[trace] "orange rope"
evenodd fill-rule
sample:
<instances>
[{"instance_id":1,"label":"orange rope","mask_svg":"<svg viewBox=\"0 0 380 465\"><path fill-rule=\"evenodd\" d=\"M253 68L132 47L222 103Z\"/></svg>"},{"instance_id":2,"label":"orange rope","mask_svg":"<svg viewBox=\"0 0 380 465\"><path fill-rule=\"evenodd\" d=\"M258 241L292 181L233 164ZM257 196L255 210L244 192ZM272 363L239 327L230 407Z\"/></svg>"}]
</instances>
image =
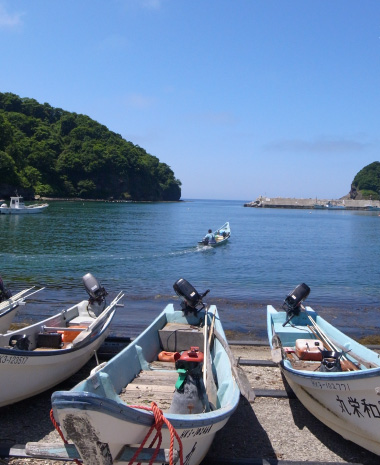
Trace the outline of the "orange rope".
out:
<instances>
[{"instance_id":1,"label":"orange rope","mask_svg":"<svg viewBox=\"0 0 380 465\"><path fill-rule=\"evenodd\" d=\"M156 429L156 434L148 448L152 448L158 438L158 442L155 451L148 465L152 465L159 452L162 441L162 435L161 430L164 423L167 425L170 433L170 441L169 464L174 465L173 455L174 449L174 437L176 438L179 446L180 465L183 465L183 459L182 442L176 431L169 421L165 417L161 409L159 409L156 403L152 401L151 407L130 405L129 407L150 411L152 411L155 419L154 423L151 427L140 446L132 458L128 465L133 465L148 439L154 429ZM140 461L137 465L141 465Z\"/></svg>"},{"instance_id":2,"label":"orange rope","mask_svg":"<svg viewBox=\"0 0 380 465\"><path fill-rule=\"evenodd\" d=\"M61 438L65 444L68 444L68 442L65 438L59 426L54 417L53 409L51 409L50 412L50 418L55 428L58 432ZM82 465L82 463L80 460L76 459L74 459L74 462L78 465Z\"/></svg>"}]
</instances>

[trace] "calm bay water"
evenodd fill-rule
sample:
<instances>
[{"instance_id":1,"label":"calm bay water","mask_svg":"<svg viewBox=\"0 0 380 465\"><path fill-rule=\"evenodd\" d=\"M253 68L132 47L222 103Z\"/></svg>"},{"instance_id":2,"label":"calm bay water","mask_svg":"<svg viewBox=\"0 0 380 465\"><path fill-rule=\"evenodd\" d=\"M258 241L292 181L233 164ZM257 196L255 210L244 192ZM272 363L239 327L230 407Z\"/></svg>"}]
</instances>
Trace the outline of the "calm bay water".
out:
<instances>
[{"instance_id":1,"label":"calm bay water","mask_svg":"<svg viewBox=\"0 0 380 465\"><path fill-rule=\"evenodd\" d=\"M312 287L307 303L340 328L356 336L380 332L379 275L380 251L380 217L375 212L263 209L243 208L244 201L189 200L177 203L125 203L52 201L47 211L37 215L0 215L0 233L3 245L0 255L0 274L13 292L35 285L47 287L19 311L18 320L37 320L87 297L82 284L82 276L90 271L109 292L111 299L120 289L125 292L124 307L119 309L112 327L113 334L136 336L174 297L173 284L180 276L191 282L199 292L210 289L206 302L218 306L225 328L249 333L258 338L265 338L265 313L268 302L280 308L287 294L302 281ZM205 235L208 228L215 229L230 220L232 233L230 241L225 245L215 249L197 246L197 241Z\"/></svg>"}]
</instances>

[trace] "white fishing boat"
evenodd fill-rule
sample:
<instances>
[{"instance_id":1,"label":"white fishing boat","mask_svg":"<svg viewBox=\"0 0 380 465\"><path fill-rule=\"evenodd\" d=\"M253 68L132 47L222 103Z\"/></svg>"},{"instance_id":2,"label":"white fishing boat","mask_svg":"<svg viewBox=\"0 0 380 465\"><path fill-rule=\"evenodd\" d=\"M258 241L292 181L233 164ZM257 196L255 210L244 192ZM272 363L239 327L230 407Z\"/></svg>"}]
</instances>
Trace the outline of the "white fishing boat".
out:
<instances>
[{"instance_id":1,"label":"white fishing boat","mask_svg":"<svg viewBox=\"0 0 380 465\"><path fill-rule=\"evenodd\" d=\"M145 463L179 463L189 465L198 465L204 458L216 434L226 423L238 405L240 393L229 357L224 347L226 343L225 335L215 306L206 307L201 301L205 294L201 295L184 279L179 279L173 287L183 299L182 311L175 310L173 304L169 304L144 332L122 351L103 366L93 370L90 376L71 390L55 392L52 397L53 414L64 437L73 443L84 465L100 465L138 463L144 458ZM152 429L157 428L157 435L162 438L162 443L146 445ZM27 445L27 451L32 451L34 443Z\"/></svg>"},{"instance_id":2,"label":"white fishing boat","mask_svg":"<svg viewBox=\"0 0 380 465\"><path fill-rule=\"evenodd\" d=\"M32 214L39 213L45 210L49 206L47 203L41 204L25 205L24 200L23 202L23 197L19 196L15 196L10 198L10 205L8 206L5 202L0 205L0 214Z\"/></svg>"},{"instance_id":3,"label":"white fishing boat","mask_svg":"<svg viewBox=\"0 0 380 465\"><path fill-rule=\"evenodd\" d=\"M231 231L229 222L226 222L225 224L213 232L209 229L209 234L204 237L201 241L198 241L198 244L201 245L215 247L225 244L229 239L231 235Z\"/></svg>"},{"instance_id":4,"label":"white fishing boat","mask_svg":"<svg viewBox=\"0 0 380 465\"><path fill-rule=\"evenodd\" d=\"M89 298L51 317L27 327L0 335L0 407L14 403L42 392L54 386L68 378L81 368L95 353L109 333L109 328L115 313L117 304L123 296L120 292L107 307L105 302L106 291L90 273L83 277L83 282Z\"/></svg>"},{"instance_id":5,"label":"white fishing boat","mask_svg":"<svg viewBox=\"0 0 380 465\"><path fill-rule=\"evenodd\" d=\"M5 333L9 328L19 309L19 306L25 304L25 299L38 292L43 289L36 290L28 294L27 293L33 290L33 286L32 288L21 291L5 300L0 303L0 334Z\"/></svg>"},{"instance_id":6,"label":"white fishing boat","mask_svg":"<svg viewBox=\"0 0 380 465\"><path fill-rule=\"evenodd\" d=\"M343 437L380 456L380 430L379 426L380 412L380 355L355 341L327 322L309 307L303 307L302 302L311 291L306 284L302 284L286 297L284 304L286 311L277 311L271 304L267 308L267 321L268 335L274 361L279 364L288 383L302 404L319 420Z\"/></svg>"}]
</instances>

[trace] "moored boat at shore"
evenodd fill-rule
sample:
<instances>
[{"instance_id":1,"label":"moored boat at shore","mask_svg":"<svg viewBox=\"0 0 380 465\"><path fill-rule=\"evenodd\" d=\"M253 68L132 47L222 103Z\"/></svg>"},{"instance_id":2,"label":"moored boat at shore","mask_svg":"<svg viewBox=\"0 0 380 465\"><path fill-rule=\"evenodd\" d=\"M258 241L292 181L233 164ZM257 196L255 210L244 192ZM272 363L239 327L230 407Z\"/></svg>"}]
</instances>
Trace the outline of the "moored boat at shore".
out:
<instances>
[{"instance_id":1,"label":"moored boat at shore","mask_svg":"<svg viewBox=\"0 0 380 465\"><path fill-rule=\"evenodd\" d=\"M175 310L173 304L169 304L141 335L100 369L95 369L89 377L69 391L55 392L52 397L53 414L64 436L73 442L85 465L106 465L114 463L128 463L120 458L133 451L137 463L141 457L137 451L150 455L170 449L173 455L173 440L181 464L198 465L207 453L217 431L223 427L237 407L240 396L239 388L233 376L230 360L220 340L226 341L216 306L204 307L202 296L187 281L180 279L174 285L175 290L183 299L182 311ZM154 427L158 429L163 441L156 449L143 447ZM173 354L173 361L167 361L169 352ZM173 464L173 456L164 460ZM165 422L166 427L160 429L161 422Z\"/></svg>"},{"instance_id":2,"label":"moored boat at shore","mask_svg":"<svg viewBox=\"0 0 380 465\"><path fill-rule=\"evenodd\" d=\"M34 291L29 294L26 294L34 288L32 288L21 291L5 300L0 303L0 334L7 332L9 328L19 309L19 306L25 304L25 299L36 293L44 288Z\"/></svg>"},{"instance_id":3,"label":"moored boat at shore","mask_svg":"<svg viewBox=\"0 0 380 465\"><path fill-rule=\"evenodd\" d=\"M22 196L15 196L10 198L10 203L9 207L5 202L0 205L0 214L32 214L39 213L45 210L49 206L47 203L43 204L25 205Z\"/></svg>"},{"instance_id":4,"label":"moored boat at shore","mask_svg":"<svg viewBox=\"0 0 380 465\"><path fill-rule=\"evenodd\" d=\"M380 456L380 431L378 422L380 417L379 397L380 393L380 355L355 341L327 322L309 307L303 307L302 302L310 292L308 286L302 284L285 298L284 306L287 311L278 311L270 304L267 308L267 331L274 361L279 364L288 383L302 404L319 420L345 438Z\"/></svg>"},{"instance_id":5,"label":"moored boat at shore","mask_svg":"<svg viewBox=\"0 0 380 465\"><path fill-rule=\"evenodd\" d=\"M68 378L80 369L89 360L104 341L109 332L109 328L115 313L117 304L123 296L120 292L107 307L105 299L107 292L89 272L83 279L89 298L47 319L26 327L0 335L0 407L14 403L42 392L54 386Z\"/></svg>"}]
</instances>

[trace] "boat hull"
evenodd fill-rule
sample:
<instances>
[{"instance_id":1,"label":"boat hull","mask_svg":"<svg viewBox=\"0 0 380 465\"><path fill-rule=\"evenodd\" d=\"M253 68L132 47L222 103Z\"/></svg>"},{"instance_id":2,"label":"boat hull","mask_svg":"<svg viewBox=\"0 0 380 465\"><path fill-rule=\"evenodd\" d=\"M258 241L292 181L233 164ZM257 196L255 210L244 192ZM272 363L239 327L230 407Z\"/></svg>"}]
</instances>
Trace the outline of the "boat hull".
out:
<instances>
[{"instance_id":1,"label":"boat hull","mask_svg":"<svg viewBox=\"0 0 380 465\"><path fill-rule=\"evenodd\" d=\"M161 315L135 340L105 366L68 392L55 392L52 397L53 412L66 438L73 441L80 454L85 465L102 465L112 463L122 451L124 446L137 447L143 442L154 422L154 417L151 411L145 410L146 404L139 405L129 404L121 399L121 393L126 385L139 375L141 366L151 362L160 350L160 341L153 336L167 323L168 313L177 322L183 321L178 317L183 312L175 312L173 306L169 305ZM212 364L218 379L218 407L212 410L196 414L178 414L165 411L164 415L181 438L184 464L189 465L199 465L206 455L217 431L223 427L237 407L240 396L240 392L232 376L230 363L219 342L215 340L212 355ZM167 449L171 446L169 429L164 425L162 432L162 440L161 449ZM225 337L218 317L215 321L216 329ZM111 458L104 460L104 449ZM216 308L212 306L209 313L216 312ZM173 383L171 393L175 391ZM157 385L157 391L161 388Z\"/></svg>"},{"instance_id":2,"label":"boat hull","mask_svg":"<svg viewBox=\"0 0 380 465\"><path fill-rule=\"evenodd\" d=\"M121 406L118 412L113 408L104 403L100 405L92 404L90 398L89 401L79 404L74 401L72 409L68 404L65 414L59 413L60 426L67 436L73 441L84 460L84 464L100 465L107 462L102 462L105 447L114 460L126 444L132 447L139 447L146 437L153 422L152 415L146 412ZM226 425L230 414L223 419L212 422L202 422L198 421L186 422L179 419L170 418L170 422L181 439L183 459L184 463L191 465L199 465L206 455L214 439L216 432ZM170 433L166 426L162 430L162 438L161 449L169 449L171 440ZM55 408L62 408L64 404L56 403ZM92 438L91 443L82 436L85 431L85 438ZM154 434L148 438L153 440ZM99 449L96 444L102 444ZM132 412L126 412L127 408ZM179 449L175 443L175 449Z\"/></svg>"},{"instance_id":3,"label":"boat hull","mask_svg":"<svg viewBox=\"0 0 380 465\"><path fill-rule=\"evenodd\" d=\"M379 390L380 386L380 372L371 379L366 377L356 380L339 377L332 378L312 377L308 378L291 372L285 368L281 368L284 376L300 402L317 418L327 426L345 438L380 456L379 422L380 418Z\"/></svg>"},{"instance_id":4,"label":"boat hull","mask_svg":"<svg viewBox=\"0 0 380 465\"><path fill-rule=\"evenodd\" d=\"M0 314L0 333L5 333L9 328L18 311L18 307L17 305L15 306L10 308Z\"/></svg>"},{"instance_id":5,"label":"boat hull","mask_svg":"<svg viewBox=\"0 0 380 465\"><path fill-rule=\"evenodd\" d=\"M71 376L84 366L99 348L109 333L109 328L115 313L116 303L112 303L97 318L90 318L87 311L88 301L83 301L75 306L47 319L16 331L0 335L0 407L12 404L40 393L58 384ZM49 338L51 334L58 334L55 327L63 327L67 321L76 321L86 321L87 327L81 327L76 334L78 338L60 348L37 347L38 334L45 334ZM24 336L28 338L29 349L25 350L21 347L11 346L11 339ZM53 332L45 333L45 328L54 327Z\"/></svg>"},{"instance_id":6,"label":"boat hull","mask_svg":"<svg viewBox=\"0 0 380 465\"><path fill-rule=\"evenodd\" d=\"M296 317L292 321L293 325L283 327L286 317L286 312L277 312L272 306L268 306L267 318L268 336L271 347L282 352L282 359L280 365L284 377L300 401L313 415L330 428L345 438L374 453L380 455L380 358L378 354L366 348L342 333L320 317L308 307L305 316ZM295 341L299 338L307 338L307 330L308 316L311 316L327 337L338 347L342 347L348 359L352 356L351 361L360 360L367 366L361 365L361 369L350 371L324 372L319 370L319 362L310 361L316 365L311 372L304 368L295 368L286 354L284 347L295 348Z\"/></svg>"},{"instance_id":7,"label":"boat hull","mask_svg":"<svg viewBox=\"0 0 380 465\"><path fill-rule=\"evenodd\" d=\"M47 354L33 356L29 354L22 354L21 351L9 351L5 353L0 349L1 378L0 379L0 407L14 403L38 394L58 384L71 376L87 363L94 353L100 346L106 337L109 331L105 331L102 335L97 338L94 342L83 348L73 351L69 350L68 352L60 351L51 352Z\"/></svg>"},{"instance_id":8,"label":"boat hull","mask_svg":"<svg viewBox=\"0 0 380 465\"><path fill-rule=\"evenodd\" d=\"M43 212L48 206L48 204L44 205L38 206L27 206L23 208L22 208L0 207L0 214L35 214Z\"/></svg>"}]
</instances>

